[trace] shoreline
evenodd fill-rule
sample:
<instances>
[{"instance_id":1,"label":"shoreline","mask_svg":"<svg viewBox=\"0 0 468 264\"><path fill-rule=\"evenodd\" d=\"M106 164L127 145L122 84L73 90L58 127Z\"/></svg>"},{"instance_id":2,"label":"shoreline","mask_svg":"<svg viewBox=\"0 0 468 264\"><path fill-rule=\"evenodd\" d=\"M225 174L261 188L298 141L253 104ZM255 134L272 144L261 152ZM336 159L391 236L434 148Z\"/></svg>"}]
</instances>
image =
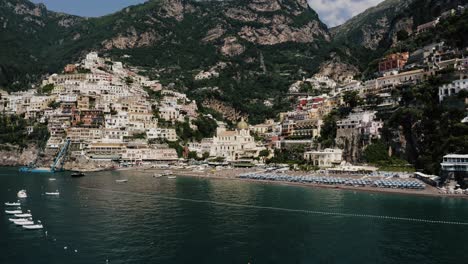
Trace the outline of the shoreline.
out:
<instances>
[{"instance_id":1,"label":"shoreline","mask_svg":"<svg viewBox=\"0 0 468 264\"><path fill-rule=\"evenodd\" d=\"M160 173L168 170L172 171L175 176L212 179L221 180L225 180L271 184L311 188L341 190L365 192L370 193L378 193L402 195L407 195L431 197L450 198L455 198L468 199L468 195L450 194L443 194L439 193L437 188L426 184L426 189L422 190L395 189L387 188L380 188L367 186L365 187L359 187L343 185L331 185L311 183L304 183L280 181L246 179L235 177L240 174L247 172L254 172L251 170L234 169L228 170L203 171L197 172L180 169L172 169L140 168L136 170L151 173ZM295 176L303 176L301 175L292 175Z\"/></svg>"}]
</instances>

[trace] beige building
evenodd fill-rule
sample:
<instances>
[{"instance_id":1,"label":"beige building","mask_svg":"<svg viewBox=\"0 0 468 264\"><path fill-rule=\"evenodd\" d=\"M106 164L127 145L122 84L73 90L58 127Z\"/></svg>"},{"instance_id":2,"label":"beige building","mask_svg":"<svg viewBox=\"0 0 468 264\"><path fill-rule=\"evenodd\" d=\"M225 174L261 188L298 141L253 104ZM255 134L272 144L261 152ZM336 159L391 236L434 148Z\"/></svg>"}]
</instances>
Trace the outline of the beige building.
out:
<instances>
[{"instance_id":1,"label":"beige building","mask_svg":"<svg viewBox=\"0 0 468 264\"><path fill-rule=\"evenodd\" d=\"M257 146L254 139L250 133L248 124L242 120L242 121L238 123L237 129L233 131L229 131L222 127L218 128L216 136L213 138L213 142L210 151L210 156L217 157L224 157L228 161L233 161L241 159L245 159L258 157L260 151L266 149L262 146Z\"/></svg>"}]
</instances>

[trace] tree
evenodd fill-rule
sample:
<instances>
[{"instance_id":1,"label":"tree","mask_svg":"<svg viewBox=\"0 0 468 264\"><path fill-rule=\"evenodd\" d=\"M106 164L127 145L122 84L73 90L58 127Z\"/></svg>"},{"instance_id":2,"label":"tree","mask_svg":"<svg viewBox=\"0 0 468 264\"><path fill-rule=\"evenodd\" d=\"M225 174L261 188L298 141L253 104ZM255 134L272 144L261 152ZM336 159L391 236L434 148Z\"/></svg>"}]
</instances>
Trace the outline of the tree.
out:
<instances>
[{"instance_id":1,"label":"tree","mask_svg":"<svg viewBox=\"0 0 468 264\"><path fill-rule=\"evenodd\" d=\"M356 91L346 91L343 95L343 99L345 103L346 106L353 108L359 105L361 100L360 101L359 93Z\"/></svg>"}]
</instances>

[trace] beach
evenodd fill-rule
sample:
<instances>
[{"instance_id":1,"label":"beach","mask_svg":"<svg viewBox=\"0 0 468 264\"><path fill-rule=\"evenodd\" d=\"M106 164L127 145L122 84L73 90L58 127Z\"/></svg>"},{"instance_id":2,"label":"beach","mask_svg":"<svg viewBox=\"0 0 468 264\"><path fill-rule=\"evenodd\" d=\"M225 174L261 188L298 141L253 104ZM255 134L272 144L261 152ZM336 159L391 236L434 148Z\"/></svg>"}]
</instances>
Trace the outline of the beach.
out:
<instances>
[{"instance_id":1,"label":"beach","mask_svg":"<svg viewBox=\"0 0 468 264\"><path fill-rule=\"evenodd\" d=\"M468 199L468 195L462 194L441 194L437 188L427 184L424 184L426 188L422 190L387 188L383 188L368 186L361 186L363 187L344 185L345 184L336 185L309 183L278 181L264 180L244 179L238 178L239 175L247 173L261 173L265 170L249 168L217 169L193 170L180 168L176 169L167 168L163 169L157 168L141 168L126 168L122 170L133 170L142 171L151 175L156 174L161 174L170 171L175 175L181 176L206 178L222 180L257 182L268 184L299 186L311 188L320 188L340 190L350 190L363 192L384 193L426 196L462 198ZM283 175L296 176L298 177L302 176L319 175L308 172L289 171ZM327 175L329 176L339 178L348 178L359 179L369 176L361 175L339 174L341 175ZM378 179L380 178L372 177L374 179Z\"/></svg>"}]
</instances>

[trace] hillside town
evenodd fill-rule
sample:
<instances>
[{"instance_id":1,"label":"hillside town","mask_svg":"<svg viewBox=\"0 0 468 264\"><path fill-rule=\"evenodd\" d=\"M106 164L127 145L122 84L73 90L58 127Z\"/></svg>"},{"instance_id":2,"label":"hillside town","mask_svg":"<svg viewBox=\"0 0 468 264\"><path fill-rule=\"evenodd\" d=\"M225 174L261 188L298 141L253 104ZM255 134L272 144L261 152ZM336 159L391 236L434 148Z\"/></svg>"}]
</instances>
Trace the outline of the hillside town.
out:
<instances>
[{"instance_id":1,"label":"hillside town","mask_svg":"<svg viewBox=\"0 0 468 264\"><path fill-rule=\"evenodd\" d=\"M196 101L188 98L186 94L164 86L158 81L137 73L138 69L132 69L117 61L100 57L97 52L91 52L79 63L66 65L62 72L50 75L35 89L20 92L2 93L0 99L0 111L6 114L20 115L31 122L26 131L33 134L36 123L46 125L50 135L38 158L29 164L31 169L54 170L58 169L93 170L161 164L176 164L187 160L208 162L217 166L250 167L270 163L289 163L292 169L341 171L345 173L373 173L380 168L374 164L369 164L363 157L366 148L381 140L384 124L382 117L398 108L401 103L401 96L393 92L401 87L419 84L437 76L449 76L450 80L439 87L439 103L468 89L468 50L454 48L451 43L439 42L419 48L413 52L400 52L388 54L380 59L374 71L373 78L360 80L348 77L338 81L319 73L295 82L289 88L289 97L294 103L290 111L281 113L276 119L269 119L260 124L250 125L242 118L235 124L230 124L209 114L202 114ZM468 155L448 153L441 162L441 177L427 175L435 185L450 178L463 184L466 179ZM417 27L416 35L435 27L443 18L465 12L463 6L442 15L434 21ZM194 80L214 78L226 67L226 63L219 63L208 71L195 74ZM199 118L216 125L202 137L190 135L201 129L196 125ZM393 136L400 146L388 148L389 157L405 144L401 130ZM293 153L293 158L280 158L288 151ZM335 126L333 131L324 130L331 125ZM345 113L336 114L341 109L346 109ZM337 120L330 124L331 116Z\"/></svg>"}]
</instances>

